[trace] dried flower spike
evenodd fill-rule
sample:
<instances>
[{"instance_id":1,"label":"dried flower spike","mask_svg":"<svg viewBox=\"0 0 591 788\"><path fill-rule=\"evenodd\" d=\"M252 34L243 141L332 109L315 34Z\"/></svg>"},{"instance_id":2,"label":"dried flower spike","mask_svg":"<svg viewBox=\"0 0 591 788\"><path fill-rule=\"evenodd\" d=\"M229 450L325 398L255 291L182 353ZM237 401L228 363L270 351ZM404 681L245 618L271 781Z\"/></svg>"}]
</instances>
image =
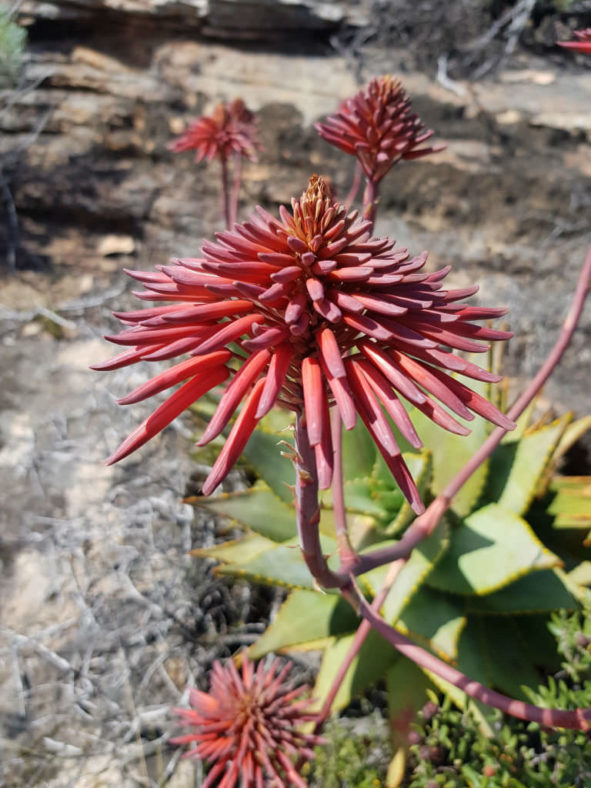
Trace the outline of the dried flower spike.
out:
<instances>
[{"instance_id":1,"label":"dried flower spike","mask_svg":"<svg viewBox=\"0 0 591 788\"><path fill-rule=\"evenodd\" d=\"M557 42L560 46L571 49L574 51L587 54L591 54L591 28L587 28L578 31L574 31L574 35L577 37L578 41L562 42Z\"/></svg>"},{"instance_id":2,"label":"dried flower spike","mask_svg":"<svg viewBox=\"0 0 591 788\"><path fill-rule=\"evenodd\" d=\"M280 221L259 208L249 221L216 235L217 243L204 243L201 258L177 260L155 272L127 272L146 286L138 298L173 303L117 315L129 328L107 339L130 349L94 369L115 369L141 360L154 361L189 354L189 358L160 374L119 401L130 404L183 383L111 456L110 463L120 460L153 437L194 401L233 375L199 444L204 445L221 433L243 402L223 448L203 486L203 494L211 494L237 460L259 420L277 403L304 415L309 441L314 450L319 485L323 490L331 485L333 461L329 407L337 407L346 429L353 429L358 413L369 430L399 486L417 513L424 509L384 411L412 446L422 446L400 397L405 399L443 428L462 435L470 432L439 403L464 420L472 420L474 412L507 429L514 425L490 403L448 373L484 381L501 379L453 353L453 349L481 353L490 347L483 341L508 339L512 334L473 323L504 315L507 310L464 306L460 301L476 292L478 287L454 290L441 289L448 267L432 273L422 272L427 253L411 258L405 249L395 249L395 241L370 236L370 224L332 199L326 181L314 175L301 199L292 201L292 212L280 207Z\"/></svg>"},{"instance_id":3,"label":"dried flower spike","mask_svg":"<svg viewBox=\"0 0 591 788\"><path fill-rule=\"evenodd\" d=\"M184 756L206 760L213 765L201 787L232 788L240 782L242 788L258 788L266 784L304 788L308 784L296 771L293 760L302 756L308 760L314 758L314 747L323 741L320 736L299 732L300 725L315 720L315 715L307 711L311 701L301 699L307 687L291 688L286 682L291 663L280 669L276 659L267 667L261 661L256 669L244 654L242 660L241 676L231 660L225 668L218 662L214 662L209 694L191 689L190 696L191 709L177 708L173 710L181 719L181 724L193 728L192 732L172 740L173 744L197 744Z\"/></svg>"},{"instance_id":4,"label":"dried flower spike","mask_svg":"<svg viewBox=\"0 0 591 788\"><path fill-rule=\"evenodd\" d=\"M258 146L256 139L256 127L254 115L248 110L241 98L227 104L219 103L211 116L203 116L191 124L186 131L170 144L169 148L176 153L194 149L196 161L210 160L216 157L224 161L235 155L253 160Z\"/></svg>"},{"instance_id":5,"label":"dried flower spike","mask_svg":"<svg viewBox=\"0 0 591 788\"><path fill-rule=\"evenodd\" d=\"M343 102L338 112L315 126L318 132L325 140L346 152L357 157L368 179L375 183L379 182L395 163L402 159L415 159L440 150L444 146L430 147L421 147L433 134L432 130L427 130L417 115L411 113L410 100L399 80L387 75L371 80L368 85L353 97Z\"/></svg>"}]
</instances>

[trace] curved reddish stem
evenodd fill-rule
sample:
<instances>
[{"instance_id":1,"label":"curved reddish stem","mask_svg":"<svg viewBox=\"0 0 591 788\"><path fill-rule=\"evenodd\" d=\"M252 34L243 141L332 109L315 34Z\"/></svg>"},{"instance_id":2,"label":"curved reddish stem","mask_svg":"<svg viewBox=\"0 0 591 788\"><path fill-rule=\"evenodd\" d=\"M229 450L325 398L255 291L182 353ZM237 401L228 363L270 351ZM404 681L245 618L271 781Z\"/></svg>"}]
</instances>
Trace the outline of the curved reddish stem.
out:
<instances>
[{"instance_id":1,"label":"curved reddish stem","mask_svg":"<svg viewBox=\"0 0 591 788\"><path fill-rule=\"evenodd\" d=\"M314 453L310 445L303 415L298 413L296 417L295 436L296 498L295 505L297 526L300 546L304 560L314 578L326 588L340 587L346 582L347 577L333 573L329 568L322 551L319 534L319 524L320 514L318 494L318 479Z\"/></svg>"},{"instance_id":2,"label":"curved reddish stem","mask_svg":"<svg viewBox=\"0 0 591 788\"><path fill-rule=\"evenodd\" d=\"M525 410L542 388L556 367L570 342L582 311L587 293L591 285L591 247L590 247L578 280L571 307L566 317L555 345L542 366L523 392L507 412L507 416L512 420L516 420ZM450 502L471 475L475 472L501 441L508 430L499 427L494 430L476 453L463 468L449 483L440 496Z\"/></svg>"},{"instance_id":3,"label":"curved reddish stem","mask_svg":"<svg viewBox=\"0 0 591 788\"><path fill-rule=\"evenodd\" d=\"M591 719L591 708L569 711L544 708L513 699L486 687L479 682L472 679L415 644L395 629L386 623L366 600L357 588L352 585L348 588L342 590L343 595L355 609L359 610L366 621L401 653L420 667L428 670L454 685L473 698L520 719L538 723L545 726L589 730Z\"/></svg>"},{"instance_id":4,"label":"curved reddish stem","mask_svg":"<svg viewBox=\"0 0 591 788\"><path fill-rule=\"evenodd\" d=\"M342 683L354 659L358 654L372 627L371 623L363 618L355 634L353 641L336 674L328 694L316 719L314 734L320 733L332 707L334 701ZM388 575L384 583L372 601L371 609L377 614L382 606L395 581L406 562L405 559L393 563L388 571Z\"/></svg>"},{"instance_id":5,"label":"curved reddish stem","mask_svg":"<svg viewBox=\"0 0 591 788\"><path fill-rule=\"evenodd\" d=\"M232 191L229 202L229 227L233 226L237 219L237 215L242 173L242 157L237 153L234 158Z\"/></svg>"},{"instance_id":6,"label":"curved reddish stem","mask_svg":"<svg viewBox=\"0 0 591 788\"><path fill-rule=\"evenodd\" d=\"M231 229L230 197L229 190L229 178L227 157L223 154L220 156L221 176L221 194L223 218L226 229Z\"/></svg>"},{"instance_id":7,"label":"curved reddish stem","mask_svg":"<svg viewBox=\"0 0 591 788\"><path fill-rule=\"evenodd\" d=\"M362 167L360 162L356 159L353 181L350 189L344 202L345 207L349 210L355 199L361 185L362 171Z\"/></svg>"},{"instance_id":8,"label":"curved reddish stem","mask_svg":"<svg viewBox=\"0 0 591 788\"><path fill-rule=\"evenodd\" d=\"M350 647L339 667L323 704L315 719L313 734L316 735L320 734L331 711L334 701L352 663L362 647L372 627L368 620L364 619L360 622ZM383 585L376 595L370 606L378 613L406 561L401 561L392 563ZM300 771L305 761L301 756L296 765L296 771Z\"/></svg>"},{"instance_id":9,"label":"curved reddish stem","mask_svg":"<svg viewBox=\"0 0 591 788\"><path fill-rule=\"evenodd\" d=\"M489 435L480 448L459 472L453 478L442 493L436 497L424 513L416 518L400 540L392 546L361 556L355 570L356 576L376 567L410 555L411 551L424 539L432 533L442 515L450 506L453 498L467 480L490 455L499 444L508 430L498 427ZM582 312L585 300L591 281L591 247L590 247L578 280L572 303L554 347L536 375L506 414L510 419L515 420L520 416L538 393L549 377L560 360L570 341Z\"/></svg>"},{"instance_id":10,"label":"curved reddish stem","mask_svg":"<svg viewBox=\"0 0 591 788\"><path fill-rule=\"evenodd\" d=\"M379 186L377 181L367 178L363 198L363 218L371 222L371 226L368 230L372 231L376 216L379 197Z\"/></svg>"}]
</instances>

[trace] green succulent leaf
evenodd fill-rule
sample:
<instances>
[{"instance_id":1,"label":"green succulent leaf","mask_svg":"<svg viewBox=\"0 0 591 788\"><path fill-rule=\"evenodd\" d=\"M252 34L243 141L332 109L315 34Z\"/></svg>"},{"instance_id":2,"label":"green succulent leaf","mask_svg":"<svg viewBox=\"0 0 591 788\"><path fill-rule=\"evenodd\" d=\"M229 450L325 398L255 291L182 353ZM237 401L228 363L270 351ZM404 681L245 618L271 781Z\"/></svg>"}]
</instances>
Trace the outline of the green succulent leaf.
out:
<instances>
[{"instance_id":1,"label":"green succulent leaf","mask_svg":"<svg viewBox=\"0 0 591 788\"><path fill-rule=\"evenodd\" d=\"M265 552L275 547L275 542L259 534L254 533L250 533L237 540L232 540L206 548L198 548L191 551L191 554L200 557L214 559L223 563L233 564L248 561L260 553Z\"/></svg>"},{"instance_id":2,"label":"green succulent leaf","mask_svg":"<svg viewBox=\"0 0 591 788\"><path fill-rule=\"evenodd\" d=\"M293 503L293 493L289 486L295 484L295 472L293 462L281 452L290 452L289 447L282 446L280 442L285 441L293 448L293 433L290 429L282 433L265 429L259 426L253 433L244 450L243 455L256 472L259 477L265 481L268 486L281 500L289 505Z\"/></svg>"},{"instance_id":3,"label":"green succulent leaf","mask_svg":"<svg viewBox=\"0 0 591 788\"><path fill-rule=\"evenodd\" d=\"M570 584L574 584L576 586L591 586L591 561L583 561L572 570L568 574L568 579Z\"/></svg>"},{"instance_id":4,"label":"green succulent leaf","mask_svg":"<svg viewBox=\"0 0 591 788\"><path fill-rule=\"evenodd\" d=\"M301 549L296 538L280 545L273 544L271 549L259 553L249 560L234 564L222 565L215 570L218 574L235 576L264 584L304 589L314 589L314 580L302 557ZM334 556L328 564L338 564L338 559L334 554L336 550L336 542L329 537L320 535L323 554Z\"/></svg>"},{"instance_id":5,"label":"green succulent leaf","mask_svg":"<svg viewBox=\"0 0 591 788\"><path fill-rule=\"evenodd\" d=\"M549 489L555 495L547 511L554 517L553 526L559 529L581 528L591 530L591 477L577 476L579 477L555 477L550 481Z\"/></svg>"},{"instance_id":6,"label":"green succulent leaf","mask_svg":"<svg viewBox=\"0 0 591 788\"><path fill-rule=\"evenodd\" d=\"M408 743L408 735L411 729L411 725L416 719L416 715L426 701L426 692L431 683L423 671L407 658L400 656L387 671L386 676L387 699L393 750L395 751L400 747L406 747Z\"/></svg>"},{"instance_id":7,"label":"green succulent leaf","mask_svg":"<svg viewBox=\"0 0 591 788\"><path fill-rule=\"evenodd\" d=\"M429 585L442 591L470 595L485 595L502 588L531 572L556 566L560 563L559 558L548 550L537 537L527 522L512 512L497 504L490 504L470 515L458 526L452 528L449 548L427 579Z\"/></svg>"},{"instance_id":8,"label":"green succulent leaf","mask_svg":"<svg viewBox=\"0 0 591 788\"><path fill-rule=\"evenodd\" d=\"M377 454L376 445L362 421L358 417L356 426L351 430L342 430L343 475L344 479L351 480L370 477Z\"/></svg>"},{"instance_id":9,"label":"green succulent leaf","mask_svg":"<svg viewBox=\"0 0 591 788\"><path fill-rule=\"evenodd\" d=\"M459 647L458 668L470 678L481 682L487 686L499 689L512 697L526 699L522 687L537 687L543 675L533 665L516 621L511 618L496 619L485 617L470 618L460 638Z\"/></svg>"},{"instance_id":10,"label":"green succulent leaf","mask_svg":"<svg viewBox=\"0 0 591 788\"><path fill-rule=\"evenodd\" d=\"M317 591L296 590L291 593L280 609L276 617L263 634L249 649L249 654L253 659L257 659L270 652L281 652L287 649L349 633L354 632L359 624L359 620L350 605L339 596L334 594L327 594Z\"/></svg>"},{"instance_id":11,"label":"green succulent leaf","mask_svg":"<svg viewBox=\"0 0 591 788\"><path fill-rule=\"evenodd\" d=\"M422 585L403 609L395 625L400 631L409 636L414 640L422 641L433 651L443 658L449 660L456 660L458 650L458 640L467 620L464 611L465 605L461 598L443 594Z\"/></svg>"},{"instance_id":12,"label":"green succulent leaf","mask_svg":"<svg viewBox=\"0 0 591 788\"><path fill-rule=\"evenodd\" d=\"M295 510L277 497L264 482L258 482L254 487L243 491L231 493L224 493L216 497L195 499L196 505L238 522L256 532L277 542L282 542L292 538L296 535L296 529Z\"/></svg>"},{"instance_id":13,"label":"green succulent leaf","mask_svg":"<svg viewBox=\"0 0 591 788\"><path fill-rule=\"evenodd\" d=\"M542 485L544 474L560 440L571 418L569 413L551 424L527 433L518 441L512 441L498 447L491 457L491 468L486 494L487 500L494 500L504 507L518 514L522 514L526 512L534 497L543 491Z\"/></svg>"},{"instance_id":14,"label":"green succulent leaf","mask_svg":"<svg viewBox=\"0 0 591 788\"><path fill-rule=\"evenodd\" d=\"M513 443L517 443L523 437L530 426L532 421L532 418L537 406L537 397L535 397L516 420L516 427L512 430L506 433L501 442L502 444Z\"/></svg>"},{"instance_id":15,"label":"green succulent leaf","mask_svg":"<svg viewBox=\"0 0 591 788\"><path fill-rule=\"evenodd\" d=\"M543 671L545 675L558 671L561 666L561 657L558 652L556 639L551 633L552 614L544 613L539 614L531 613L494 618L503 624L507 620L513 621L517 628L520 645L530 663Z\"/></svg>"},{"instance_id":16,"label":"green succulent leaf","mask_svg":"<svg viewBox=\"0 0 591 788\"><path fill-rule=\"evenodd\" d=\"M353 698L359 695L375 684L398 658L398 652L374 630L370 630L368 635L342 681L332 706L333 713L341 710L349 704ZM351 634L341 637L334 638L324 650L321 665L312 695L316 699L315 708L320 708L330 691L338 671L350 649L355 635Z\"/></svg>"},{"instance_id":17,"label":"green succulent leaf","mask_svg":"<svg viewBox=\"0 0 591 788\"><path fill-rule=\"evenodd\" d=\"M467 612L503 615L510 614L543 613L564 609L572 611L578 609L579 605L575 595L576 589L561 570L556 569L544 571L536 571L493 593L484 596L472 597L467 598Z\"/></svg>"},{"instance_id":18,"label":"green succulent leaf","mask_svg":"<svg viewBox=\"0 0 591 788\"><path fill-rule=\"evenodd\" d=\"M384 521L388 516L388 511L381 501L375 485L369 477L359 477L352 480L345 481L344 486L345 503L348 512L365 514L379 519Z\"/></svg>"},{"instance_id":19,"label":"green succulent leaf","mask_svg":"<svg viewBox=\"0 0 591 788\"><path fill-rule=\"evenodd\" d=\"M430 536L421 542L413 551L410 558L400 572L392 589L386 598L383 608L383 615L388 623L395 624L405 606L408 605L413 596L444 554L449 545L449 526L443 517ZM384 579L387 568L381 568L364 576L370 583L374 594L376 594Z\"/></svg>"},{"instance_id":20,"label":"green succulent leaf","mask_svg":"<svg viewBox=\"0 0 591 788\"><path fill-rule=\"evenodd\" d=\"M580 440L587 431L591 430L591 414L569 424L566 428L555 450L555 457L561 457L576 443Z\"/></svg>"}]
</instances>

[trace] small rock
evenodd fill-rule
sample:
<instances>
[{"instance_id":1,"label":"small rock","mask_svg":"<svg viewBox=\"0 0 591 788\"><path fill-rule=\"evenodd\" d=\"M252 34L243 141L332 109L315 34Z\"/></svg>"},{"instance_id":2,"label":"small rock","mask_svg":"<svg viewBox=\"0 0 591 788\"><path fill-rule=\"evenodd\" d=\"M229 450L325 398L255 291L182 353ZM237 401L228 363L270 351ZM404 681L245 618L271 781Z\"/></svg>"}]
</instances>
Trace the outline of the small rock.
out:
<instances>
[{"instance_id":1,"label":"small rock","mask_svg":"<svg viewBox=\"0 0 591 788\"><path fill-rule=\"evenodd\" d=\"M92 49L82 46L76 46L73 51L71 57L72 62L77 63L82 63L90 66L98 70L113 71L122 71L127 70L123 64L119 60Z\"/></svg>"},{"instance_id":2,"label":"small rock","mask_svg":"<svg viewBox=\"0 0 591 788\"><path fill-rule=\"evenodd\" d=\"M135 242L132 236L124 235L107 235L101 239L97 247L98 253L104 257L112 255L127 255L132 254L135 250Z\"/></svg>"},{"instance_id":3,"label":"small rock","mask_svg":"<svg viewBox=\"0 0 591 788\"><path fill-rule=\"evenodd\" d=\"M539 85L548 85L556 82L556 73L549 71L543 71L531 69L521 69L523 70L507 71L501 74L501 81L508 83L527 82Z\"/></svg>"},{"instance_id":4,"label":"small rock","mask_svg":"<svg viewBox=\"0 0 591 788\"><path fill-rule=\"evenodd\" d=\"M499 113L495 116L498 124L503 125L513 125L518 123L521 121L522 117L521 113L516 110L508 110L503 112Z\"/></svg>"}]
</instances>

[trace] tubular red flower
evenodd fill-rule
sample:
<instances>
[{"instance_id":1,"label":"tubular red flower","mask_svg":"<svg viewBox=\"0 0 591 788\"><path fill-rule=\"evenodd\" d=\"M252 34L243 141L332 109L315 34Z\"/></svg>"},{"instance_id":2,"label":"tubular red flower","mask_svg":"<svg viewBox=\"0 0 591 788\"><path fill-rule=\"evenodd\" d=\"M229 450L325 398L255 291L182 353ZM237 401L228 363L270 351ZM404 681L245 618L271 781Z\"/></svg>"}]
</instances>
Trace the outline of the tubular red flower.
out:
<instances>
[{"instance_id":1,"label":"tubular red flower","mask_svg":"<svg viewBox=\"0 0 591 788\"><path fill-rule=\"evenodd\" d=\"M387 75L371 80L368 85L353 97L343 102L335 115L330 116L322 123L317 123L315 128L324 139L347 153L357 157L368 179L376 183L401 159L416 159L442 149L442 146L422 147L424 143L433 135L433 131L426 129L418 116L412 113L410 100L399 80Z\"/></svg>"},{"instance_id":2,"label":"tubular red flower","mask_svg":"<svg viewBox=\"0 0 591 788\"><path fill-rule=\"evenodd\" d=\"M574 35L577 37L578 41L562 42L557 43L564 48L568 48L574 51L587 54L591 54L591 28L587 28L578 31L574 31Z\"/></svg>"},{"instance_id":3,"label":"tubular red flower","mask_svg":"<svg viewBox=\"0 0 591 788\"><path fill-rule=\"evenodd\" d=\"M329 410L336 406L346 429L353 429L359 412L411 505L420 513L422 505L383 409L409 443L417 448L421 443L400 400L406 400L448 431L466 435L470 431L445 409L468 421L476 414L509 429L513 424L497 409L449 373L494 383L498 377L453 353L450 348L483 351L490 347L484 341L505 339L512 335L473 323L502 315L504 311L458 304L475 289L445 290L442 283L448 269L424 274L425 254L412 258L388 239L370 237L369 223L333 200L325 181L315 176L301 199L292 201L292 212L282 209L277 220L260 208L249 221L217 236L217 243L204 244L202 258L180 260L153 273L131 272L157 300L166 286L173 295L173 304L118 314L126 328L110 341L132 347L97 368L114 369L139 361L168 358L188 352L190 357L144 384L121 401L131 403L183 383L110 459L120 459L152 437L193 401L233 375L199 444L204 445L218 436L244 402L226 445L202 489L207 495L225 478L259 421L276 402L305 417L307 435L314 450L319 485L323 489L331 485L332 457ZM213 273L218 261L223 260L223 273ZM176 299L178 287L185 300ZM220 291L217 302L210 293Z\"/></svg>"},{"instance_id":4,"label":"tubular red flower","mask_svg":"<svg viewBox=\"0 0 591 788\"><path fill-rule=\"evenodd\" d=\"M303 788L308 784L296 771L292 759L302 756L307 759L314 758L314 747L324 742L320 736L302 733L298 728L305 723L315 720L315 715L308 711L311 701L301 699L307 689L304 685L293 689L286 683L291 667L290 662L280 669L278 660L273 660L270 665L260 662L257 668L243 654L240 674L231 660L225 668L220 662L214 662L209 694L194 689L190 691L190 709L176 708L172 710L179 718L182 725L192 729L190 733L171 740L174 745L197 744L184 756L211 761L212 767L201 788L232 788L239 783L245 788L259 788L270 781L280 788L291 786Z\"/></svg>"},{"instance_id":5,"label":"tubular red flower","mask_svg":"<svg viewBox=\"0 0 591 788\"><path fill-rule=\"evenodd\" d=\"M194 149L196 162L215 158L226 159L233 154L254 160L255 152L259 145L256 139L256 125L254 116L246 107L242 99L237 99L230 103L217 105L211 116L203 116L194 122L175 140L168 145L169 149L176 153Z\"/></svg>"}]
</instances>

